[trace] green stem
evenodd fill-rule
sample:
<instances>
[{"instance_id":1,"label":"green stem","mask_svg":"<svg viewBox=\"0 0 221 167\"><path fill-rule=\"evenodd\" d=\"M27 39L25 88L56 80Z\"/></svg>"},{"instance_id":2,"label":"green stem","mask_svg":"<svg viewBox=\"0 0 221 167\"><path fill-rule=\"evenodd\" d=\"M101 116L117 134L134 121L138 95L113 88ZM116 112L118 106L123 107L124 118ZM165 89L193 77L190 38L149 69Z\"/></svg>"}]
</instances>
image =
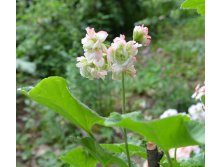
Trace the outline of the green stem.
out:
<instances>
[{"instance_id":1,"label":"green stem","mask_svg":"<svg viewBox=\"0 0 221 167\"><path fill-rule=\"evenodd\" d=\"M165 153L169 166L169 167L173 167L172 161L169 155L169 152L167 151L165 151Z\"/></svg>"},{"instance_id":2,"label":"green stem","mask_svg":"<svg viewBox=\"0 0 221 167\"><path fill-rule=\"evenodd\" d=\"M175 148L174 153L174 158L176 162L177 152L177 148Z\"/></svg>"},{"instance_id":3,"label":"green stem","mask_svg":"<svg viewBox=\"0 0 221 167\"><path fill-rule=\"evenodd\" d=\"M128 166L131 167L131 163L129 151L128 144L127 135L127 131L124 127L123 130L123 132L125 145L126 153L127 154ZM124 76L124 72L122 72L122 114L126 113L125 112L125 107L126 103L125 102L125 91Z\"/></svg>"}]
</instances>

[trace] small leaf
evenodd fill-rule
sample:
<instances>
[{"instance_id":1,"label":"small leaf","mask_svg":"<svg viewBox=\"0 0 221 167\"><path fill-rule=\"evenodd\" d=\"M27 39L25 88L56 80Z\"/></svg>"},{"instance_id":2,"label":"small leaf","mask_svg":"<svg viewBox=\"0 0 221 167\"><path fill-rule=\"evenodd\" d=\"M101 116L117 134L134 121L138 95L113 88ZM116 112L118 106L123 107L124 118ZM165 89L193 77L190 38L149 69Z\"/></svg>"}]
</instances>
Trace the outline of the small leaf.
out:
<instances>
[{"instance_id":1,"label":"small leaf","mask_svg":"<svg viewBox=\"0 0 221 167\"><path fill-rule=\"evenodd\" d=\"M85 105L72 96L69 91L67 83L64 78L53 76L55 77L49 77L40 81L36 86L29 91L25 89L21 89L21 92L41 104L48 107L54 111L58 113L83 129L88 132L91 132L91 129L94 124L98 122L103 121L103 118L96 113Z\"/></svg>"},{"instance_id":2,"label":"small leaf","mask_svg":"<svg viewBox=\"0 0 221 167\"><path fill-rule=\"evenodd\" d=\"M81 140L81 144L85 149L86 150L97 160L103 164L101 165L108 166L113 164L118 165L121 167L127 167L127 163L117 155L112 154L103 148L92 138L86 137Z\"/></svg>"},{"instance_id":3,"label":"small leaf","mask_svg":"<svg viewBox=\"0 0 221 167\"><path fill-rule=\"evenodd\" d=\"M70 166L71 167L95 167L97 163L97 160L96 160L91 156L84 151L83 148L77 148L61 156L60 159L65 163L69 164Z\"/></svg>"},{"instance_id":4,"label":"small leaf","mask_svg":"<svg viewBox=\"0 0 221 167\"><path fill-rule=\"evenodd\" d=\"M205 165L205 155L202 151L202 153L195 154L194 156L186 160L182 160L180 163L180 166L183 167L204 167Z\"/></svg>"},{"instance_id":5,"label":"small leaf","mask_svg":"<svg viewBox=\"0 0 221 167\"><path fill-rule=\"evenodd\" d=\"M147 157L146 151L145 147L137 146L132 144L128 144L130 155L132 156L136 155L146 159ZM125 153L126 156L125 145L126 144L121 143L123 144L101 144L102 147L112 152L120 154L121 153Z\"/></svg>"},{"instance_id":6,"label":"small leaf","mask_svg":"<svg viewBox=\"0 0 221 167\"><path fill-rule=\"evenodd\" d=\"M181 4L181 8L184 9L197 9L197 12L202 15L205 15L205 0L187 0L185 1Z\"/></svg>"}]
</instances>

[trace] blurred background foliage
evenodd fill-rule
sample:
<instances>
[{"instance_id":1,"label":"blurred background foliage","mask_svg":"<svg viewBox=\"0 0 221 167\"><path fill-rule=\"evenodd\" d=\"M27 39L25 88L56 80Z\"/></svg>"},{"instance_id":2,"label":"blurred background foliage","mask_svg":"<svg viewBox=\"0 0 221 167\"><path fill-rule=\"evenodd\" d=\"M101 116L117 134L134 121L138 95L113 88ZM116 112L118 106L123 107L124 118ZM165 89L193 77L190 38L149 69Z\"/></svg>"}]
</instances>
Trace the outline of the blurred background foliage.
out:
<instances>
[{"instance_id":1,"label":"blurred background foliage","mask_svg":"<svg viewBox=\"0 0 221 167\"><path fill-rule=\"evenodd\" d=\"M186 112L189 106L195 102L191 98L195 85L204 81L204 17L200 16L193 10L181 10L180 6L183 0L105 0L17 0L17 20L17 35L16 39L17 43L17 63L16 67L17 79L17 87L32 86L45 77L56 75L66 78L69 83L72 94L76 96L83 102L103 116L107 116L111 112L116 111L120 111L120 82L116 81L112 81L110 76L105 80L89 80L81 77L79 71L76 67L76 57L81 56L83 52L81 40L85 35L85 28L89 26L94 27L96 31L105 30L109 33L108 40L111 41L120 34L125 34L128 41L132 38L132 32L135 25L143 24L149 27L149 32L152 37L152 42L150 47L146 48L141 51L136 64L137 72L137 76L136 80L126 79L127 99L127 111L135 111L139 110L143 112L145 116L157 117L168 108L174 108L181 112ZM61 152L66 151L74 147L74 137L85 135L79 129L62 118L17 93L17 166L37 166L46 167L57 166L66 166L60 162L58 158ZM94 130L98 132L97 139L104 142L119 142L121 137L116 131L99 127ZM114 140L113 133L116 133Z\"/></svg>"}]
</instances>

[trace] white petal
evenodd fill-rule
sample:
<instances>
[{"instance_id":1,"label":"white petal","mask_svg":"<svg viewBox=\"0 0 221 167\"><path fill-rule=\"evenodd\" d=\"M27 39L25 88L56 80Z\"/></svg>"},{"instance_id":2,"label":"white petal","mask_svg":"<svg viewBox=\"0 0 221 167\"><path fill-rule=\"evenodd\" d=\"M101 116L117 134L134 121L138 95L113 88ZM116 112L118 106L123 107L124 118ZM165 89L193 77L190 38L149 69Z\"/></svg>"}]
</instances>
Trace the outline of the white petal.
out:
<instances>
[{"instance_id":1,"label":"white petal","mask_svg":"<svg viewBox=\"0 0 221 167\"><path fill-rule=\"evenodd\" d=\"M97 34L98 39L102 42L105 41L106 37L107 39L108 33L104 31L99 31Z\"/></svg>"}]
</instances>

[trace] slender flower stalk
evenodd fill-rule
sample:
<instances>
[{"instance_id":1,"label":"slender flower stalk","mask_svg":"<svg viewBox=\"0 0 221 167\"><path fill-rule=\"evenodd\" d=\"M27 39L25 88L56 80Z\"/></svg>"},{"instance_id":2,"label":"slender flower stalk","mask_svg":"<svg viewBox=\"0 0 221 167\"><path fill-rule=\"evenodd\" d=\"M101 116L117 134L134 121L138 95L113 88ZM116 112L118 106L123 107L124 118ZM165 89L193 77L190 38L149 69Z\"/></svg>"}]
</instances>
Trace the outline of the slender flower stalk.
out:
<instances>
[{"instance_id":1,"label":"slender flower stalk","mask_svg":"<svg viewBox=\"0 0 221 167\"><path fill-rule=\"evenodd\" d=\"M127 131L124 127L123 130L123 132L125 145L126 153L127 154L128 166L131 167L131 163L129 151L128 144L127 135ZM125 87L124 76L124 72L122 72L122 114L126 113L125 112L125 104L126 106L125 99Z\"/></svg>"}]
</instances>

